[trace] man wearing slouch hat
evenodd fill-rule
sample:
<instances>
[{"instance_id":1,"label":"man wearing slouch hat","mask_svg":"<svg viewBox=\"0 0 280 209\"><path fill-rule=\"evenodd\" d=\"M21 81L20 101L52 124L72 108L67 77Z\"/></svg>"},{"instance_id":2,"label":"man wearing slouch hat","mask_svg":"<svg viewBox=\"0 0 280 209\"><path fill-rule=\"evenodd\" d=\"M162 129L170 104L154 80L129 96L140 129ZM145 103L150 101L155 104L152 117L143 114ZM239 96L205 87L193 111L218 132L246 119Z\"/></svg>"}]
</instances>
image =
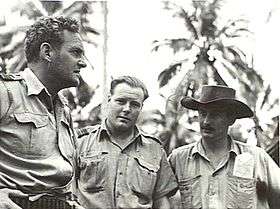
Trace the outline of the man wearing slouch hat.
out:
<instances>
[{"instance_id":1,"label":"man wearing slouch hat","mask_svg":"<svg viewBox=\"0 0 280 209\"><path fill-rule=\"evenodd\" d=\"M193 110L198 111L200 127L201 139L197 142L173 150L168 159L176 176L179 186L182 204L184 209L194 208L213 209L239 208L264 209L275 209L279 208L280 202L280 169L276 164L264 150L258 147L254 147L235 140L228 135L229 126L233 125L236 119L252 117L254 112L245 104L235 98L235 90L225 86L211 86L207 85L202 87L201 95L199 100L187 96L180 101L183 107Z\"/></svg>"}]
</instances>

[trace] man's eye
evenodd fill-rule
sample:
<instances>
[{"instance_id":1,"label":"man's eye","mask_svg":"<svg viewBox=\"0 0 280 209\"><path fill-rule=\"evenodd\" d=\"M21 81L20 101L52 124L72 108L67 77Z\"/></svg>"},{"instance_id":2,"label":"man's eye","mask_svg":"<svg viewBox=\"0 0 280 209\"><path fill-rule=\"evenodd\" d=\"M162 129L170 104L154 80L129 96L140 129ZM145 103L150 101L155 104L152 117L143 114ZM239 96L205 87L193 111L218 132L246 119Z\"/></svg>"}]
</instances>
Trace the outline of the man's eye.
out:
<instances>
[{"instance_id":1,"label":"man's eye","mask_svg":"<svg viewBox=\"0 0 280 209\"><path fill-rule=\"evenodd\" d=\"M125 102L125 100L119 99L114 100L119 104L124 104Z\"/></svg>"},{"instance_id":2,"label":"man's eye","mask_svg":"<svg viewBox=\"0 0 280 209\"><path fill-rule=\"evenodd\" d=\"M205 111L201 111L200 109L199 114L202 116L206 116L207 113Z\"/></svg>"},{"instance_id":3,"label":"man's eye","mask_svg":"<svg viewBox=\"0 0 280 209\"><path fill-rule=\"evenodd\" d=\"M80 52L76 50L72 51L72 53L76 56L80 56Z\"/></svg>"},{"instance_id":4,"label":"man's eye","mask_svg":"<svg viewBox=\"0 0 280 209\"><path fill-rule=\"evenodd\" d=\"M140 106L140 104L138 103L132 103L131 106L135 108L139 108Z\"/></svg>"},{"instance_id":5,"label":"man's eye","mask_svg":"<svg viewBox=\"0 0 280 209\"><path fill-rule=\"evenodd\" d=\"M74 49L70 52L76 57L81 57L83 55L83 51L78 49Z\"/></svg>"}]
</instances>

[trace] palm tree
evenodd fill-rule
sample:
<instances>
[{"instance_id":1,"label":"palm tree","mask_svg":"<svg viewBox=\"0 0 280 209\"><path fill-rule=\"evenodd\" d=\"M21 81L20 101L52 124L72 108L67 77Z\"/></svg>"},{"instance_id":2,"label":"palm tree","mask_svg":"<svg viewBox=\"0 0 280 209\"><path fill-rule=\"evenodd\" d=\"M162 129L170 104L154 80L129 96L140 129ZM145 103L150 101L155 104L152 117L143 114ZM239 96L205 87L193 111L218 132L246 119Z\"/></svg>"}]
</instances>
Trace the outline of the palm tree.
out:
<instances>
[{"instance_id":1,"label":"palm tree","mask_svg":"<svg viewBox=\"0 0 280 209\"><path fill-rule=\"evenodd\" d=\"M166 109L166 131L170 132L170 140L169 151L176 147L189 142L178 136L178 130L181 126L179 121L184 119L186 124L194 124L197 120L197 116L192 114L187 110L182 108L179 102L183 96L187 96L198 97L197 93L203 84L210 84L227 85L228 81L233 81L238 83L240 95L254 111L256 116L254 117L255 129L255 134L260 141L263 138L269 138L268 133L262 130L259 118L257 116L259 110L265 106L269 106L269 109L274 108L278 101L269 101L270 86L265 87L262 77L258 74L254 68L254 62L252 56L250 62L247 52L235 44L229 44L239 39L252 35L247 26L247 20L242 18L234 20L229 20L226 25L218 28L218 13L221 6L222 0L204 1L197 1L193 0L190 5L179 5L170 1L164 2L164 9L171 11L175 17L182 18L187 29L190 35L186 34L187 37L172 39L157 40L153 42L153 50L157 51L163 46L168 46L173 49L175 55L185 53L185 57L172 63L158 75L158 79L160 88L165 86L171 83L174 76L179 72L184 72L184 76L173 94L167 98ZM197 137L197 130L193 130L192 126L186 129L184 136L191 139ZM262 106L256 106L261 100ZM193 62L191 69L189 62Z\"/></svg>"},{"instance_id":2,"label":"palm tree","mask_svg":"<svg viewBox=\"0 0 280 209\"><path fill-rule=\"evenodd\" d=\"M6 21L6 17L0 26L0 62L1 72L7 73L12 72L17 72L23 70L27 65L24 53L23 44L24 42L25 32L32 23L42 16L58 16L62 15L67 17L72 17L78 20L80 24L80 33L83 40L88 44L96 46L93 37L101 34L92 25L90 21L92 17L90 16L95 12L95 8L100 8L104 2L99 1L73 1L67 4L62 1L42 1L36 0L20 1L11 9L11 14L19 14L20 21L16 21L15 16L12 17L16 23L16 25L10 25L10 23ZM76 97L73 95L72 91L66 89L63 93L68 97L73 110L79 106L81 109L87 105L94 94L96 89L94 89L82 80L80 85L77 89ZM91 68L93 68L89 60L87 60ZM81 118L77 115L73 118ZM79 114L79 111L75 113Z\"/></svg>"}]
</instances>

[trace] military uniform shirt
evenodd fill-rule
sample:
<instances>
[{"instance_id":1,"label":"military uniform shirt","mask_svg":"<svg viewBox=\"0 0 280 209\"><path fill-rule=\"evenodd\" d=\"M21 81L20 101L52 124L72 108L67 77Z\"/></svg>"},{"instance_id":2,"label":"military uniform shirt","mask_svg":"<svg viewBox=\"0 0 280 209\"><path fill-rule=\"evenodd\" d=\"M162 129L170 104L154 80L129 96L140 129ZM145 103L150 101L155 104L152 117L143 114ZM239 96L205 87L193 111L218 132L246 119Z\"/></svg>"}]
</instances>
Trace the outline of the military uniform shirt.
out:
<instances>
[{"instance_id":1,"label":"military uniform shirt","mask_svg":"<svg viewBox=\"0 0 280 209\"><path fill-rule=\"evenodd\" d=\"M62 193L67 192L71 184L74 174L72 164L74 161L73 157L75 152L74 149L73 132L69 110L65 105L64 99L60 96L53 102L47 90L35 75L29 68L17 75L13 74L0 76L0 174L0 188L18 189L28 194L49 193Z\"/></svg>"},{"instance_id":2,"label":"military uniform shirt","mask_svg":"<svg viewBox=\"0 0 280 209\"><path fill-rule=\"evenodd\" d=\"M88 135L81 137L78 141L79 146L78 151L79 160L78 165L79 170L78 183L78 197L82 204L86 208L99 208L103 209L114 208L152 208L153 202L158 199L169 194L176 189L177 185L175 177L167 160L166 154L158 141L150 136L146 136L138 132L136 127L136 134L132 141L122 150L117 144L110 140L108 132L104 122L102 125L95 127L93 131Z\"/></svg>"},{"instance_id":3,"label":"military uniform shirt","mask_svg":"<svg viewBox=\"0 0 280 209\"><path fill-rule=\"evenodd\" d=\"M229 151L229 155L222 160L215 169L207 157L200 141L192 144L183 146L174 150L168 158L174 171L178 181L180 190L181 200L184 209L202 208L205 209L224 209L231 208L235 209L239 208L246 209L278 209L280 205L280 169L263 149L256 147L251 147L243 143L229 139L231 146Z\"/></svg>"}]
</instances>

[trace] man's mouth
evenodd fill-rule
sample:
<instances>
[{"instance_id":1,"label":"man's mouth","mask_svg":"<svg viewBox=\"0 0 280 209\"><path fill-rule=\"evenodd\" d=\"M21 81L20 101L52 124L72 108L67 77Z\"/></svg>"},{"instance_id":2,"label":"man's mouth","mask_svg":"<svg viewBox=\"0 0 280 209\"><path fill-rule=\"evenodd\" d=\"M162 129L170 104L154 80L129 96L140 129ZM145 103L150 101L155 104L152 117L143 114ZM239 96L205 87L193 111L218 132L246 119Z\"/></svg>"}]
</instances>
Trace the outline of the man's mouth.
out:
<instances>
[{"instance_id":1,"label":"man's mouth","mask_svg":"<svg viewBox=\"0 0 280 209\"><path fill-rule=\"evenodd\" d=\"M210 127L202 127L202 130L205 132L210 132L214 131L214 128Z\"/></svg>"},{"instance_id":2,"label":"man's mouth","mask_svg":"<svg viewBox=\"0 0 280 209\"><path fill-rule=\"evenodd\" d=\"M72 72L79 74L80 72L80 70L75 70Z\"/></svg>"},{"instance_id":3,"label":"man's mouth","mask_svg":"<svg viewBox=\"0 0 280 209\"><path fill-rule=\"evenodd\" d=\"M130 119L124 116L119 116L116 118L127 120L125 121L130 121Z\"/></svg>"}]
</instances>

